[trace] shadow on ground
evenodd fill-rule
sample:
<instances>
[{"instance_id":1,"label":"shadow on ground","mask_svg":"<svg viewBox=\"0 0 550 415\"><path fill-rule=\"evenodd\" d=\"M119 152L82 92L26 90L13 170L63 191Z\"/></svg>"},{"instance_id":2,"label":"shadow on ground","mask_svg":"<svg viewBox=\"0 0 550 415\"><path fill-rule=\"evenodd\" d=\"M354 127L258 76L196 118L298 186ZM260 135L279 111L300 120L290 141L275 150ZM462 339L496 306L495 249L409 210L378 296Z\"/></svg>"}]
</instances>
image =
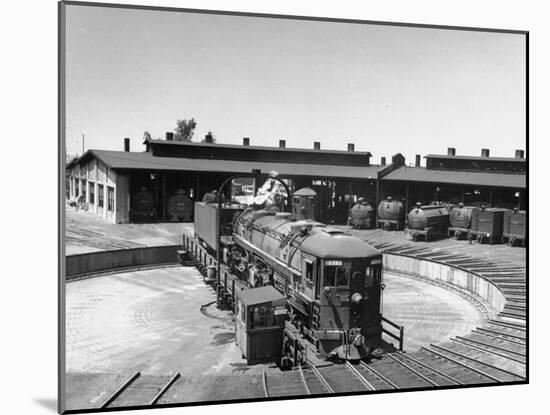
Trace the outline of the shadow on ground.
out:
<instances>
[{"instance_id":1,"label":"shadow on ground","mask_svg":"<svg viewBox=\"0 0 550 415\"><path fill-rule=\"evenodd\" d=\"M57 413L58 405L57 399L47 398L35 398L34 401L41 406L53 412Z\"/></svg>"}]
</instances>

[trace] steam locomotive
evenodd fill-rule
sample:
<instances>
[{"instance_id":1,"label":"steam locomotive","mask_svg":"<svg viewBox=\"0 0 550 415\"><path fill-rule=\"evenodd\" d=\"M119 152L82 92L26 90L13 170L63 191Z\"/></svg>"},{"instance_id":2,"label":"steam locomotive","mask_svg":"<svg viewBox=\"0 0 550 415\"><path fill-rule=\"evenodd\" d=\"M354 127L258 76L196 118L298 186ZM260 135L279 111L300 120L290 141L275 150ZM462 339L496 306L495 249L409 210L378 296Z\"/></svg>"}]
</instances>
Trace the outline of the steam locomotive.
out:
<instances>
[{"instance_id":1,"label":"steam locomotive","mask_svg":"<svg viewBox=\"0 0 550 415\"><path fill-rule=\"evenodd\" d=\"M296 220L291 213L260 210L226 204L218 216L218 204L198 202L195 206L195 237L213 252L216 248L215 239L221 240L222 260L239 279L246 281L249 287L272 285L285 296L292 311L292 325L298 329L300 339L305 338L323 356L349 360L364 359L381 344L382 328L381 303L382 277L382 254L363 241L311 219ZM284 340L296 339L296 335L285 329Z\"/></svg>"}]
</instances>

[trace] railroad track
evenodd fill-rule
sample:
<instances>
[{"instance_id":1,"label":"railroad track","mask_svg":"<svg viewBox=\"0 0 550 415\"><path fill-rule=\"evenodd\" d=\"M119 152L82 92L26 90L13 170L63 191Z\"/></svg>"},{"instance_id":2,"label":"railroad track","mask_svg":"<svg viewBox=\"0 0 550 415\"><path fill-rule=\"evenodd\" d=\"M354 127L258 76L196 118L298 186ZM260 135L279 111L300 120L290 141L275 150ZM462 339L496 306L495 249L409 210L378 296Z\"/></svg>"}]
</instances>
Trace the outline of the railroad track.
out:
<instances>
[{"instance_id":1,"label":"railroad track","mask_svg":"<svg viewBox=\"0 0 550 415\"><path fill-rule=\"evenodd\" d=\"M138 406L154 406L178 379L180 376L179 371L171 376L162 376L144 375L137 371L127 379L112 393L105 400L100 406L101 409L112 408L122 408Z\"/></svg>"},{"instance_id":2,"label":"railroad track","mask_svg":"<svg viewBox=\"0 0 550 415\"><path fill-rule=\"evenodd\" d=\"M297 396L310 395L311 391L309 387L301 367L297 369L286 372L272 372L268 374L264 371L262 377L264 392L266 397Z\"/></svg>"},{"instance_id":3,"label":"railroad track","mask_svg":"<svg viewBox=\"0 0 550 415\"><path fill-rule=\"evenodd\" d=\"M401 352L387 354L381 359L368 363L314 365L286 372L264 372L262 380L266 397L296 396L403 389L446 387L461 385L492 384L526 381L526 360L527 346L525 320L526 310L525 268L511 265L487 263L484 259L474 258L468 254L458 254L439 248L421 247L402 244L398 245L386 242L366 241L384 251L447 264L474 273L500 287L507 299L505 307L497 316L488 311L485 305L457 288L445 283L436 284L465 296L481 310L486 319L485 324L462 336L456 336L444 343L426 345L417 351L405 353Z\"/></svg>"}]
</instances>

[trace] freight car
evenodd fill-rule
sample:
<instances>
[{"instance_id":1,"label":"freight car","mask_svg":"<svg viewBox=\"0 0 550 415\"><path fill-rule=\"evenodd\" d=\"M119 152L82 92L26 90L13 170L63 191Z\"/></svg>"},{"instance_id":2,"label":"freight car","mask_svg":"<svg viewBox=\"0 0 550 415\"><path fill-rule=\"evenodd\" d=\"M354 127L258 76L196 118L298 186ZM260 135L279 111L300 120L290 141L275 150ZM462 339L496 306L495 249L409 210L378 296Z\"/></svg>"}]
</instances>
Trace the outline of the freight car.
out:
<instances>
[{"instance_id":1,"label":"freight car","mask_svg":"<svg viewBox=\"0 0 550 415\"><path fill-rule=\"evenodd\" d=\"M527 214L526 211L520 211L517 209L505 211L504 215L503 230L502 242L508 242L509 247L514 245L515 241L520 241L523 246L525 246L526 240L526 232L527 222L526 218Z\"/></svg>"},{"instance_id":2,"label":"freight car","mask_svg":"<svg viewBox=\"0 0 550 415\"><path fill-rule=\"evenodd\" d=\"M458 203L458 207L453 207L450 211L450 226L448 229L448 237L454 236L458 240L463 234L467 237L471 226L471 222L472 212L478 208L470 206L466 206L462 203Z\"/></svg>"},{"instance_id":3,"label":"freight car","mask_svg":"<svg viewBox=\"0 0 550 415\"><path fill-rule=\"evenodd\" d=\"M410 211L408 215L408 226L405 232L411 235L416 242L418 235L423 235L427 242L435 236L446 234L449 223L449 212L443 205L428 205L422 206L421 203L417 203L415 208Z\"/></svg>"},{"instance_id":4,"label":"freight car","mask_svg":"<svg viewBox=\"0 0 550 415\"><path fill-rule=\"evenodd\" d=\"M132 221L137 222L142 222L151 221L155 220L157 214L153 194L144 187L142 187L140 191L136 193L132 196L131 211L131 215Z\"/></svg>"},{"instance_id":5,"label":"freight car","mask_svg":"<svg viewBox=\"0 0 550 415\"><path fill-rule=\"evenodd\" d=\"M481 207L480 209L475 209L472 214L471 224L471 228L468 235L468 239L471 244L473 239L475 239L481 244L486 239L490 244L494 244L496 242L500 242L503 235L504 214L507 209Z\"/></svg>"},{"instance_id":6,"label":"freight car","mask_svg":"<svg viewBox=\"0 0 550 415\"><path fill-rule=\"evenodd\" d=\"M291 323L284 330L282 366L294 366L305 362L307 348L315 348L322 356L349 360L364 359L382 343L381 295L382 285L382 254L363 241L313 220L295 220L290 213L247 209L238 213L234 208L223 206L219 216L219 228L227 230L227 224L232 223L232 232L230 236L226 232L218 233L213 215L217 215L218 204L195 204L195 238L207 245L210 252L216 253L217 238L221 236L220 253L221 262L251 288L272 285L287 298L292 314Z\"/></svg>"},{"instance_id":7,"label":"freight car","mask_svg":"<svg viewBox=\"0 0 550 415\"><path fill-rule=\"evenodd\" d=\"M374 208L364 199L360 198L358 201L350 210L348 225L356 229L369 229L374 227L376 220L376 214Z\"/></svg>"},{"instance_id":8,"label":"freight car","mask_svg":"<svg viewBox=\"0 0 550 415\"><path fill-rule=\"evenodd\" d=\"M382 227L386 230L392 229L392 226L396 230L400 230L404 228L405 216L405 212L404 208L403 203L399 201L393 200L391 196L387 196L386 200L380 202L378 206L378 217L377 226Z\"/></svg>"},{"instance_id":9,"label":"freight car","mask_svg":"<svg viewBox=\"0 0 550 415\"><path fill-rule=\"evenodd\" d=\"M168 214L168 220L176 222L188 222L192 220L193 212L193 203L191 199L185 195L184 189L178 189L175 194L171 196L168 200L167 206Z\"/></svg>"}]
</instances>

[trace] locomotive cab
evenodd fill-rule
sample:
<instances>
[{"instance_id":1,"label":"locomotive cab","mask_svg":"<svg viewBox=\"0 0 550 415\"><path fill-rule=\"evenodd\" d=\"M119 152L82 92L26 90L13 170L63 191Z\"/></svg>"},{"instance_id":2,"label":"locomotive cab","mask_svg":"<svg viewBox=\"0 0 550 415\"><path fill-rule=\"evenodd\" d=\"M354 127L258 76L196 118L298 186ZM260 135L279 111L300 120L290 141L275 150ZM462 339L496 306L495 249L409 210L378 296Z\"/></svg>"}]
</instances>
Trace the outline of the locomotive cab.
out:
<instances>
[{"instance_id":1,"label":"locomotive cab","mask_svg":"<svg viewBox=\"0 0 550 415\"><path fill-rule=\"evenodd\" d=\"M315 242L306 240L302 246L304 254L314 254L315 260L307 257L304 259L303 276L303 295L310 294L313 301L311 315L312 328L314 332L313 337L318 343L319 350L327 356L336 355L341 358L354 360L366 357L371 349L379 345L381 338L381 314L380 305L382 270L382 255L366 244L358 244L357 239L329 229L319 230L320 237L327 232L331 238L324 238L324 249L317 245L316 252L308 251L309 242Z\"/></svg>"}]
</instances>

